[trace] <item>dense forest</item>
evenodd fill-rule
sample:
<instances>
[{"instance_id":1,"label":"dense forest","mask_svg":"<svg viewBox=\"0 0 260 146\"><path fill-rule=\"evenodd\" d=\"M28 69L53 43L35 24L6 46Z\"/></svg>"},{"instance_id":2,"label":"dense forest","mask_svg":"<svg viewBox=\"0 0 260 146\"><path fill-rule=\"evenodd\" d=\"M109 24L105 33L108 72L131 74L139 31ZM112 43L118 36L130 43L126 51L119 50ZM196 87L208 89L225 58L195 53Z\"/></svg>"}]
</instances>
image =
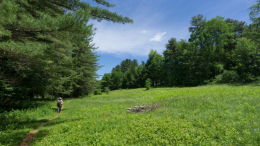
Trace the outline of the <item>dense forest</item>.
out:
<instances>
[{"instance_id":1,"label":"dense forest","mask_svg":"<svg viewBox=\"0 0 260 146\"><path fill-rule=\"evenodd\" d=\"M151 86L193 86L216 83L247 83L260 81L260 58L259 54L260 42L260 16L260 0L258 0L257 3L251 6L249 15L252 23L248 25L244 22L218 16L207 21L204 16L200 14L191 18L189 30L190 34L188 41L184 40L177 41L176 38L169 39L162 56L155 50L150 51L148 60L139 65L136 60L127 59L121 62L121 64L114 67L111 73L104 74L101 84L101 89L108 88L112 90L122 88L131 88L144 87L146 79L151 79Z\"/></svg>"},{"instance_id":2,"label":"dense forest","mask_svg":"<svg viewBox=\"0 0 260 146\"><path fill-rule=\"evenodd\" d=\"M88 3L77 0L1 0L0 3L0 107L5 108L17 105L22 105L19 101L28 101L36 98L43 99L56 98L57 96L68 97L77 97L93 93L97 85L97 76L96 72L99 67L97 63L98 55L93 51L96 49L92 43L95 27L87 22L91 19L99 21L105 20L123 24L128 23L133 23L132 19L122 16L99 7L93 7ZM93 0L97 3L107 8L116 6L109 3L104 0Z\"/></svg>"}]
</instances>

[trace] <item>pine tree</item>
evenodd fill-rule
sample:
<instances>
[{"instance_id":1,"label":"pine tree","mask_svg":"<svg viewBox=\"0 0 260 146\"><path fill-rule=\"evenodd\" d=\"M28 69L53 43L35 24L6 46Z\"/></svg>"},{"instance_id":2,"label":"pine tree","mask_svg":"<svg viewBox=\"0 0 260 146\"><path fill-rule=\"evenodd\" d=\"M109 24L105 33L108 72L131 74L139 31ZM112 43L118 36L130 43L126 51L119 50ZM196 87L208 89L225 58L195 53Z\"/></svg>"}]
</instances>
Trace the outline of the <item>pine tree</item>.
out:
<instances>
[{"instance_id":1,"label":"pine tree","mask_svg":"<svg viewBox=\"0 0 260 146\"><path fill-rule=\"evenodd\" d=\"M200 15L194 16L193 15L192 19L190 23L191 23L191 27L189 27L189 32L191 32L191 33L190 37L189 42L193 42L193 41L197 40L198 43L201 49L202 48L204 47L203 43L204 42L199 39L200 37L201 32L205 30L206 20L202 14L198 14Z\"/></svg>"},{"instance_id":2,"label":"pine tree","mask_svg":"<svg viewBox=\"0 0 260 146\"><path fill-rule=\"evenodd\" d=\"M93 25L86 25L90 19L95 19L99 21L105 20L123 24L128 23L133 23L133 20L102 8L98 7L94 7L87 3L79 0L72 0L68 1L60 0L2 0L0 3L0 21L0 30L0 85L8 84L13 91L13 98L31 97L32 98L36 95L40 95L44 97L45 94L50 94L55 96L62 95L70 95L71 93L84 94L91 93L95 88L97 76L95 72L98 68L97 61L97 55L92 51L95 49L91 43L93 35ZM104 0L93 0L97 3L107 7L115 7ZM4 96L7 89L1 89ZM6 96L7 99L11 98Z\"/></svg>"}]
</instances>

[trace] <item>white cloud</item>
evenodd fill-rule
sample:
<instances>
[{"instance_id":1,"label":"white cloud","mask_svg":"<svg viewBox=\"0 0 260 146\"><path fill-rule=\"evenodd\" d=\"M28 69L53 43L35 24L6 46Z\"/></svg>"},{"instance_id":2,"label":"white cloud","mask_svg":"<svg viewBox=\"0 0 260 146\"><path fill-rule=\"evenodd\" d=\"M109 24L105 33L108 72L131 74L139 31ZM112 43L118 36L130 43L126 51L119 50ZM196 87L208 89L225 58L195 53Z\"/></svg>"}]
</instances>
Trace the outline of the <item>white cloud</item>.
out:
<instances>
[{"instance_id":1,"label":"white cloud","mask_svg":"<svg viewBox=\"0 0 260 146\"><path fill-rule=\"evenodd\" d=\"M166 32L160 33L160 32L156 34L158 35L155 35L152 39L151 37L150 41L161 41L162 37L166 34Z\"/></svg>"},{"instance_id":2,"label":"white cloud","mask_svg":"<svg viewBox=\"0 0 260 146\"><path fill-rule=\"evenodd\" d=\"M143 32L142 30L142 33L146 33L145 29Z\"/></svg>"},{"instance_id":3,"label":"white cloud","mask_svg":"<svg viewBox=\"0 0 260 146\"><path fill-rule=\"evenodd\" d=\"M162 53L165 49L165 45L170 38L166 37L164 39L166 32L170 34L169 37L175 37L177 40L182 39L187 39L187 35L189 37L188 26L182 28L175 26L176 29L168 28L163 28L167 30L165 32L157 33L161 31L157 29L148 25L142 26L134 24L134 25L127 24L125 25L108 22L103 22L101 23L93 21L92 22L97 29L93 38L93 42L98 49L94 50L101 53L106 53L113 54L119 57L123 56L127 54L131 54L133 56L147 56L151 49L157 50L158 53ZM153 36L154 39L160 41L150 41ZM139 34L145 31L144 36ZM154 37L154 36L156 34L160 37ZM163 40L162 38L163 35Z\"/></svg>"}]
</instances>

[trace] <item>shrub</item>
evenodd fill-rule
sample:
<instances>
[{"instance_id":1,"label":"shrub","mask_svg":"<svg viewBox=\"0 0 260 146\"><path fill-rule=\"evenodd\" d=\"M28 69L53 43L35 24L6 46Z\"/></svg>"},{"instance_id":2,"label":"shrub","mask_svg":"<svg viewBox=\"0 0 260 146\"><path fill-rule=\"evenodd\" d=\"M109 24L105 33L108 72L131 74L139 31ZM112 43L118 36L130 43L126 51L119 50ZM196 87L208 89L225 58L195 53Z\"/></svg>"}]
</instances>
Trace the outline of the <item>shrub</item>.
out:
<instances>
[{"instance_id":1,"label":"shrub","mask_svg":"<svg viewBox=\"0 0 260 146\"><path fill-rule=\"evenodd\" d=\"M224 70L223 74L218 75L214 78L216 78L214 82L217 83L235 83L239 82L239 78L240 80L239 76L236 71L231 70L231 71Z\"/></svg>"},{"instance_id":2,"label":"shrub","mask_svg":"<svg viewBox=\"0 0 260 146\"><path fill-rule=\"evenodd\" d=\"M101 89L97 89L94 93L94 95L102 95Z\"/></svg>"},{"instance_id":3,"label":"shrub","mask_svg":"<svg viewBox=\"0 0 260 146\"><path fill-rule=\"evenodd\" d=\"M210 84L210 80L205 80L203 83L207 85Z\"/></svg>"},{"instance_id":4,"label":"shrub","mask_svg":"<svg viewBox=\"0 0 260 146\"><path fill-rule=\"evenodd\" d=\"M148 91L150 88L151 84L151 80L148 78L145 83L145 87Z\"/></svg>"},{"instance_id":5,"label":"shrub","mask_svg":"<svg viewBox=\"0 0 260 146\"><path fill-rule=\"evenodd\" d=\"M104 87L104 93L105 91L108 95L110 91L110 89L108 87Z\"/></svg>"},{"instance_id":6,"label":"shrub","mask_svg":"<svg viewBox=\"0 0 260 146\"><path fill-rule=\"evenodd\" d=\"M213 78L212 78L208 80L204 80L203 83L205 85L212 85L213 83Z\"/></svg>"},{"instance_id":7,"label":"shrub","mask_svg":"<svg viewBox=\"0 0 260 146\"><path fill-rule=\"evenodd\" d=\"M45 97L47 99L55 99L55 96L48 94L46 94Z\"/></svg>"},{"instance_id":8,"label":"shrub","mask_svg":"<svg viewBox=\"0 0 260 146\"><path fill-rule=\"evenodd\" d=\"M254 83L260 83L260 77L256 77L254 81Z\"/></svg>"}]
</instances>

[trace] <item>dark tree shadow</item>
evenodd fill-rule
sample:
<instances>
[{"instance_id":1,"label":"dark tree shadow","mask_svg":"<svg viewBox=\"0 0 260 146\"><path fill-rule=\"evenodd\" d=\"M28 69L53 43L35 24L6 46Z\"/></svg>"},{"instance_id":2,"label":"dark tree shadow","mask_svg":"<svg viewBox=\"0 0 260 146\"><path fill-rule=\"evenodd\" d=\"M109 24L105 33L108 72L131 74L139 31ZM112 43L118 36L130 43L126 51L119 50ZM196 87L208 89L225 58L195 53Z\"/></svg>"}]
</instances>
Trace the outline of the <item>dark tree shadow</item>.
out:
<instances>
[{"instance_id":1,"label":"dark tree shadow","mask_svg":"<svg viewBox=\"0 0 260 146\"><path fill-rule=\"evenodd\" d=\"M237 87L242 86L260 86L260 83L234 83L232 84L224 84L222 85L235 86L239 86ZM221 85L220 83L219 85Z\"/></svg>"},{"instance_id":2,"label":"dark tree shadow","mask_svg":"<svg viewBox=\"0 0 260 146\"><path fill-rule=\"evenodd\" d=\"M49 127L54 126L60 124L69 122L73 122L82 120L82 118L78 118L78 119L67 120L55 121L55 120L50 122L43 126L45 127Z\"/></svg>"},{"instance_id":3,"label":"dark tree shadow","mask_svg":"<svg viewBox=\"0 0 260 146\"><path fill-rule=\"evenodd\" d=\"M24 99L20 100L15 100L11 102L3 104L0 103L0 113L3 112L7 111L8 112L12 110L19 110L26 109L31 108L29 109L36 108L46 106L46 104L48 104L53 101L54 102L56 102L56 99L25 99L27 100ZM86 98L84 97L79 97L77 98L63 98L67 100L82 98Z\"/></svg>"},{"instance_id":4,"label":"dark tree shadow","mask_svg":"<svg viewBox=\"0 0 260 146\"><path fill-rule=\"evenodd\" d=\"M53 112L57 112L57 108L50 108Z\"/></svg>"},{"instance_id":5,"label":"dark tree shadow","mask_svg":"<svg viewBox=\"0 0 260 146\"><path fill-rule=\"evenodd\" d=\"M2 143L0 144L5 145L17 145L21 144L23 140L30 131L17 131L21 128L22 129L35 129L41 125L42 124L48 121L48 119L44 119L40 120L36 120L21 122L17 122L18 126L19 125L16 129L18 130L13 130L12 132L7 134L8 135L1 135L4 137L0 138L5 140L0 142ZM64 120L60 121L55 121L55 119L53 119L53 120L42 126L45 127L49 127L64 123L78 121L83 119ZM39 132L36 134L33 141L41 141L45 136L49 134L49 130L44 129L40 128ZM30 144L33 145L33 144L34 143Z\"/></svg>"},{"instance_id":6,"label":"dark tree shadow","mask_svg":"<svg viewBox=\"0 0 260 146\"><path fill-rule=\"evenodd\" d=\"M57 108L50 108L53 112L57 112ZM68 110L69 109L65 108L60 111Z\"/></svg>"},{"instance_id":7,"label":"dark tree shadow","mask_svg":"<svg viewBox=\"0 0 260 146\"><path fill-rule=\"evenodd\" d=\"M193 87L197 87L195 86L187 86L175 85L167 86L163 85L165 86L153 86L150 88L180 88Z\"/></svg>"},{"instance_id":8,"label":"dark tree shadow","mask_svg":"<svg viewBox=\"0 0 260 146\"><path fill-rule=\"evenodd\" d=\"M4 145L19 145L30 131L22 130L18 130L21 129L35 129L42 124L48 120L49 119L44 119L40 120L35 120L19 122L15 122L15 124L17 124L16 130L13 130L5 136L7 136L6 138L3 134L3 140L5 141L1 141L1 144ZM7 128L6 130L8 130ZM5 132L4 130L3 132Z\"/></svg>"},{"instance_id":9,"label":"dark tree shadow","mask_svg":"<svg viewBox=\"0 0 260 146\"><path fill-rule=\"evenodd\" d=\"M1 135L1 136L4 141L1 141L1 144L4 145L20 145L21 142L22 144L23 139L26 137L27 133L26 131L15 131L17 132L12 132L7 135Z\"/></svg>"}]
</instances>

